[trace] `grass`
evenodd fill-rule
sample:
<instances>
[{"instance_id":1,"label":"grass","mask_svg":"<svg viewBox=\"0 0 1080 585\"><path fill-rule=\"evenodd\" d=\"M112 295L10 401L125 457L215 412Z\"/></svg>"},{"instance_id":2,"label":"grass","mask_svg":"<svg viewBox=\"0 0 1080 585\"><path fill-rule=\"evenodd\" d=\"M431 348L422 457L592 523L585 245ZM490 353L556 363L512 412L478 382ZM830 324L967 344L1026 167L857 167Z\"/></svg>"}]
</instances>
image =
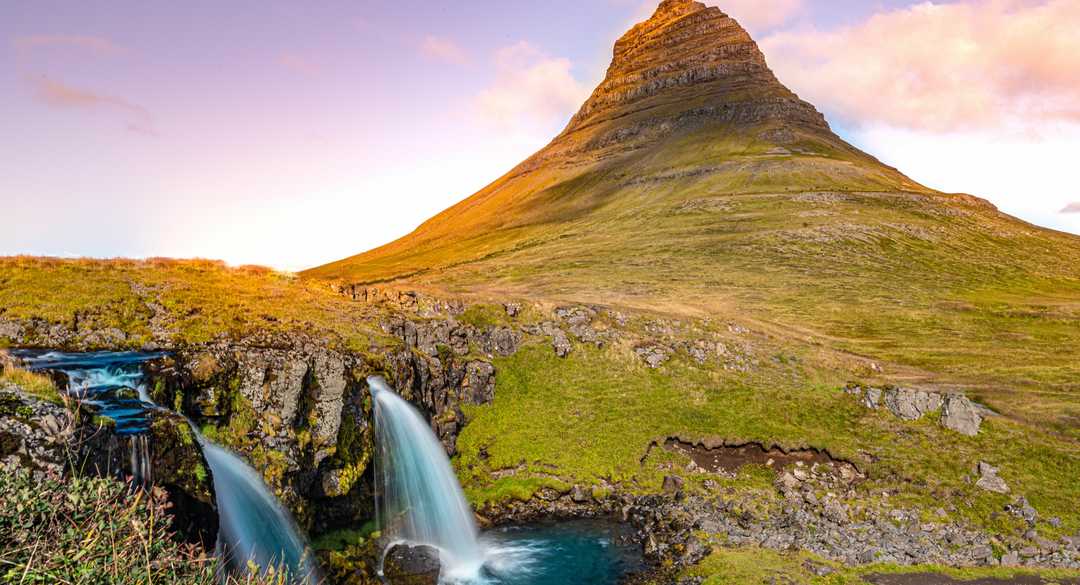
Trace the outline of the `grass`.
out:
<instances>
[{"instance_id":1,"label":"grass","mask_svg":"<svg viewBox=\"0 0 1080 585\"><path fill-rule=\"evenodd\" d=\"M55 404L62 404L63 400L53 380L46 375L29 371L5 364L0 374L0 381L18 386L23 390L32 395Z\"/></svg>"},{"instance_id":2,"label":"grass","mask_svg":"<svg viewBox=\"0 0 1080 585\"><path fill-rule=\"evenodd\" d=\"M371 337L381 335L366 307L352 303L323 284L301 281L292 275L258 267L230 268L219 262L200 260L66 260L26 257L0 257L0 319L23 321L37 319L82 330L114 328L124 334L124 340L109 344L137 348L152 339L155 328L171 338L174 343L201 343L224 336L238 338L258 332L293 332L301 330L337 345L366 347Z\"/></svg>"},{"instance_id":3,"label":"grass","mask_svg":"<svg viewBox=\"0 0 1080 585\"><path fill-rule=\"evenodd\" d=\"M970 196L942 194L929 190L826 136L811 136L804 152L780 156L768 154L775 145L744 129L706 125L621 156L602 160L546 165L530 173L509 175L429 221L407 237L376 250L302 273L305 277L352 282L384 281L485 300L525 298L535 301L595 303L685 317L744 321L801 343L821 344L883 362L887 381L961 387L1008 415L1080 439L1080 238L1025 224Z\"/></svg>"},{"instance_id":4,"label":"grass","mask_svg":"<svg viewBox=\"0 0 1080 585\"><path fill-rule=\"evenodd\" d=\"M1056 570L1037 571L1033 570L1001 568L977 568L959 569L936 566L917 566L871 565L855 568L846 567L820 559L806 553L784 554L765 549L750 548L746 549L717 549L701 564L686 571L686 575L704 578L703 585L721 585L730 583L753 584L784 583L790 585L866 585L863 577L875 574L909 574L932 573L943 575L961 581L992 578L1007 579L1023 576L1037 576L1052 582L1057 579L1080 579L1080 571ZM820 576L810 569L815 566L827 568L831 573Z\"/></svg>"},{"instance_id":5,"label":"grass","mask_svg":"<svg viewBox=\"0 0 1080 585\"><path fill-rule=\"evenodd\" d=\"M841 391L834 365L824 369L808 356L771 360L750 373L728 372L678 357L656 371L645 367L626 343L602 349L579 345L567 359L558 359L546 344L525 346L514 356L497 361L497 394L492 405L471 407L466 412L469 421L459 438L456 464L471 499L478 505L498 499L526 499L541 487L618 485L631 492L659 492L669 455L658 449L642 464L650 443L672 436L699 438L718 437L734 443L758 442L790 448L813 447L854 463L870 478L859 486L859 496L870 501L885 490L893 494L891 505L934 510L945 502L955 505L949 516L999 534L1018 535L1022 528L999 513L1012 498L987 493L972 486L972 470L983 459L1001 467L1014 493L1026 495L1046 519L1059 516L1062 526L1039 525L1040 535L1071 534L1080 529L1075 503L1080 499L1080 455L1075 442L1065 441L1052 432L1005 419L988 420L979 436L971 438L946 430L929 418L914 422L902 422L884 411L869 411ZM770 471L747 469L735 484L755 491L765 498L774 493ZM758 350L767 355L791 355L793 350L771 347L769 340L760 340ZM491 479L507 469L514 473L497 480Z\"/></svg>"},{"instance_id":6,"label":"grass","mask_svg":"<svg viewBox=\"0 0 1080 585\"><path fill-rule=\"evenodd\" d=\"M34 584L172 584L210 585L219 583L216 559L192 546L174 540L164 494L158 492L130 491L128 486L110 479L73 477L62 481L33 479L27 470L3 468L0 472L0 581L7 583ZM285 574L263 574L229 578L227 585L284 585L288 580Z\"/></svg>"}]
</instances>

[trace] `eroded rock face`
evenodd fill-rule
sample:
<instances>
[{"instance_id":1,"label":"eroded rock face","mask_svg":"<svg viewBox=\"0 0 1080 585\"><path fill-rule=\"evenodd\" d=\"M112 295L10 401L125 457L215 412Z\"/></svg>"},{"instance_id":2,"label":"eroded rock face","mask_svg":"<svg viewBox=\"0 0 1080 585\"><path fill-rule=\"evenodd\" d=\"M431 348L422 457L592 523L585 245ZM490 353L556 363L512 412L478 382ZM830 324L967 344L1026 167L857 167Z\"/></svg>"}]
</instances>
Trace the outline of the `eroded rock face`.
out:
<instances>
[{"instance_id":1,"label":"eroded rock face","mask_svg":"<svg viewBox=\"0 0 1080 585\"><path fill-rule=\"evenodd\" d=\"M782 85L768 67L763 54L748 33L734 20L717 8L690 0L663 0L650 19L635 26L618 40L605 78L555 141L530 162L534 165L549 159L611 147L622 149L632 148L636 143L659 138L682 128L708 123L751 125L772 122L783 124L790 140L795 135L790 128L804 128L814 132L831 133L822 115Z\"/></svg>"},{"instance_id":2,"label":"eroded rock face","mask_svg":"<svg viewBox=\"0 0 1080 585\"><path fill-rule=\"evenodd\" d=\"M39 481L46 479L60 479L67 464L66 447L72 436L73 417L64 407L41 400L29 395L16 386L5 386L0 383L0 466L27 467Z\"/></svg>"},{"instance_id":3,"label":"eroded rock face","mask_svg":"<svg viewBox=\"0 0 1080 585\"><path fill-rule=\"evenodd\" d=\"M451 454L455 451L457 436L465 422L462 405L490 403L495 393L495 367L485 359L471 358L470 348L505 356L516 351L524 335L511 327L476 328L444 315L440 319L394 318L383 325L400 343L360 353L328 349L325 342L300 335L214 343L182 348L166 359L147 365L148 388L155 401L190 416L198 425L212 427L213 439L243 454L263 476L302 525L319 530L365 520L372 515L370 486L364 483L374 452L367 375L383 374L399 394L416 406L431 422L433 430ZM417 297L398 302L427 302Z\"/></svg>"}]
</instances>

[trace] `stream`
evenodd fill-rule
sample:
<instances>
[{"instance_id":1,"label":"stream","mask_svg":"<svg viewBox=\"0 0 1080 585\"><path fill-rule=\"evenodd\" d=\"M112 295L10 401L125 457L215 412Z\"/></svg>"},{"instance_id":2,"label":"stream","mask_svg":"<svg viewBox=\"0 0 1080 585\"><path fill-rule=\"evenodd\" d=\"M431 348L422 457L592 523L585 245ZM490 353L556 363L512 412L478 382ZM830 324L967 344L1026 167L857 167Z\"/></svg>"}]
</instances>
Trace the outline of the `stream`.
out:
<instances>
[{"instance_id":1,"label":"stream","mask_svg":"<svg viewBox=\"0 0 1080 585\"><path fill-rule=\"evenodd\" d=\"M378 518L387 542L433 545L439 551L442 568L441 583L458 585L617 585L629 574L644 569L640 548L631 544L623 526L606 521L575 521L504 527L479 533L446 454L427 423L413 407L396 395L381 378L368 379L374 401L377 442L376 473ZM249 560L261 568L286 566L294 584L323 583L306 541L290 515L252 467L240 455L203 437L192 423L213 478L219 513L218 553L228 559L228 565L240 573L247 570ZM62 371L69 379L68 393L116 422L115 434L128 438L134 480L144 485L152 484L152 445L148 439L149 413L164 408L154 403L145 391L142 363L163 357L163 353L121 352L68 353L52 351L22 350L12 352L32 370Z\"/></svg>"}]
</instances>

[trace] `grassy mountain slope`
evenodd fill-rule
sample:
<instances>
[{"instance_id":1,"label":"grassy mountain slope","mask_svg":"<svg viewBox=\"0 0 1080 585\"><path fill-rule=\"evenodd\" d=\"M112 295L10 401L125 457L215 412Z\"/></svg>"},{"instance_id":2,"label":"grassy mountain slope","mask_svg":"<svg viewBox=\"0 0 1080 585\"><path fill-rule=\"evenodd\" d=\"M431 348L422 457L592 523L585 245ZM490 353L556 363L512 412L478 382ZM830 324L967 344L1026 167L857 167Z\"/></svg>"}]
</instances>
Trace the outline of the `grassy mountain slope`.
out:
<instances>
[{"instance_id":1,"label":"grassy mountain slope","mask_svg":"<svg viewBox=\"0 0 1080 585\"><path fill-rule=\"evenodd\" d=\"M1048 422L1076 436L1080 410L1080 238L1032 226L1000 213L981 198L940 193L924 187L838 139L819 114L776 81L750 37L723 13L683 0L670 0L618 42L609 75L567 127L550 145L480 192L426 222L413 233L386 246L303 273L305 277L355 283L391 283L483 298L508 297L598 303L688 316L719 318L740 316L776 333L893 363L894 380L961 383L1011 416Z\"/></svg>"}]
</instances>

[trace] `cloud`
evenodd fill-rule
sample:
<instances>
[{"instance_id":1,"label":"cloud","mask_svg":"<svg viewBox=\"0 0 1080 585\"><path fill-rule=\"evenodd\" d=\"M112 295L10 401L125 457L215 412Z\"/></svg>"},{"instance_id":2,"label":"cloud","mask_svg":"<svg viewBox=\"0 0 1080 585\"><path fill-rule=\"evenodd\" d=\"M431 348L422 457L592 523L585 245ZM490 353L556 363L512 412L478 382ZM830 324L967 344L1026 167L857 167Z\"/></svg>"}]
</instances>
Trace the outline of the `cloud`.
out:
<instances>
[{"instance_id":1,"label":"cloud","mask_svg":"<svg viewBox=\"0 0 1080 585\"><path fill-rule=\"evenodd\" d=\"M1060 213L1067 214L1080 214L1080 202L1074 202L1070 203L1063 208Z\"/></svg>"},{"instance_id":2,"label":"cloud","mask_svg":"<svg viewBox=\"0 0 1080 585\"><path fill-rule=\"evenodd\" d=\"M706 4L719 6L726 13L734 18L744 27L753 31L761 31L775 28L788 22L804 8L804 0L724 0L706 2Z\"/></svg>"},{"instance_id":3,"label":"cloud","mask_svg":"<svg viewBox=\"0 0 1080 585\"><path fill-rule=\"evenodd\" d=\"M314 76L319 74L321 70L320 66L309 59L293 53L284 53L279 56L277 61L279 65L296 73L309 76Z\"/></svg>"},{"instance_id":4,"label":"cloud","mask_svg":"<svg viewBox=\"0 0 1080 585\"><path fill-rule=\"evenodd\" d=\"M119 46L107 38L93 36L75 35L33 35L16 37L12 40L12 44L20 51L29 51L40 48L59 47L73 48L92 53L105 56L112 56L119 55L129 52L124 48Z\"/></svg>"},{"instance_id":5,"label":"cloud","mask_svg":"<svg viewBox=\"0 0 1080 585\"><path fill-rule=\"evenodd\" d=\"M453 40L430 35L424 38L420 46L421 52L426 56L437 60L456 65L462 65L467 64L469 60L467 52Z\"/></svg>"},{"instance_id":6,"label":"cloud","mask_svg":"<svg viewBox=\"0 0 1080 585\"><path fill-rule=\"evenodd\" d=\"M810 30L780 32L763 40L762 46L779 77L807 99L856 125L875 123L940 133L1006 127L1033 128L1048 122L1080 122L1080 34L1080 3L1073 0L970 0L946 4L925 2L908 8L880 13L857 25L828 31Z\"/></svg>"},{"instance_id":7,"label":"cloud","mask_svg":"<svg viewBox=\"0 0 1080 585\"><path fill-rule=\"evenodd\" d=\"M53 107L63 109L108 110L122 113L126 119L126 128L132 132L150 135L157 135L151 113L146 108L119 97L100 94L90 91L69 86L42 76L27 78L35 90L35 97L44 104Z\"/></svg>"},{"instance_id":8,"label":"cloud","mask_svg":"<svg viewBox=\"0 0 1080 585\"><path fill-rule=\"evenodd\" d=\"M572 63L568 59L550 57L526 41L515 44L495 51L494 60L496 74L494 82L477 96L476 105L482 117L500 127L511 128L534 125L550 125L554 121L565 122L588 96L589 90L575 79L571 73Z\"/></svg>"}]
</instances>

